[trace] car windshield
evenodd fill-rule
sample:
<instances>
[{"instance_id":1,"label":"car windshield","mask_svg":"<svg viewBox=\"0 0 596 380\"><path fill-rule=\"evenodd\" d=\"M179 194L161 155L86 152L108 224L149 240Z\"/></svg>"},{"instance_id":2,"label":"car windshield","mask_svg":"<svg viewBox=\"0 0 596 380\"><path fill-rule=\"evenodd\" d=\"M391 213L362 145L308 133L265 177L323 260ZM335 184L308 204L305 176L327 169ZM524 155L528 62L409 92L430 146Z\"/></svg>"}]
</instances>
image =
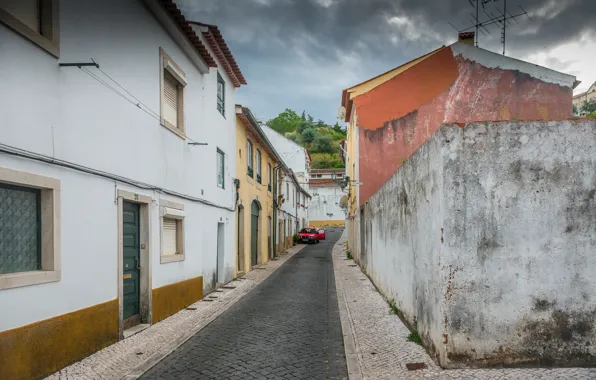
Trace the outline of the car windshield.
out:
<instances>
[{"instance_id":1,"label":"car windshield","mask_svg":"<svg viewBox=\"0 0 596 380\"><path fill-rule=\"evenodd\" d=\"M315 229L305 228L301 230L300 233L315 233L318 231Z\"/></svg>"}]
</instances>

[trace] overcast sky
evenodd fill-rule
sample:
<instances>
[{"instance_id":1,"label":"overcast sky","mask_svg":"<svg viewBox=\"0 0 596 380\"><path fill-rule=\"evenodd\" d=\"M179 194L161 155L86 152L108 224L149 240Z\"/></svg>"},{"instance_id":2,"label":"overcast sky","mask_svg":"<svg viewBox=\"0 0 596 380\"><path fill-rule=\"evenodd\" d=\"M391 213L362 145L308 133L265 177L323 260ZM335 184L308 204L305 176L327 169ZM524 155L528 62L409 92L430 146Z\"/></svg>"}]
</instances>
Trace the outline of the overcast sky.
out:
<instances>
[{"instance_id":1,"label":"overcast sky","mask_svg":"<svg viewBox=\"0 0 596 380\"><path fill-rule=\"evenodd\" d=\"M450 26L448 21L460 29L470 26L474 9L467 0L176 0L187 19L218 25L248 82L238 90L237 102L250 108L259 120L268 120L288 107L300 112L304 109L315 118L331 123L336 121L342 90L444 45L457 41L457 31ZM528 61L576 76L582 82L575 92L581 92L596 80L596 0L507 0L508 9L513 15L520 12L519 4L529 13L531 20L523 16L507 30L507 55ZM492 26L487 36L480 34L480 47L501 53L499 26ZM489 0L486 9L496 15L497 9L502 10L504 0Z\"/></svg>"}]
</instances>

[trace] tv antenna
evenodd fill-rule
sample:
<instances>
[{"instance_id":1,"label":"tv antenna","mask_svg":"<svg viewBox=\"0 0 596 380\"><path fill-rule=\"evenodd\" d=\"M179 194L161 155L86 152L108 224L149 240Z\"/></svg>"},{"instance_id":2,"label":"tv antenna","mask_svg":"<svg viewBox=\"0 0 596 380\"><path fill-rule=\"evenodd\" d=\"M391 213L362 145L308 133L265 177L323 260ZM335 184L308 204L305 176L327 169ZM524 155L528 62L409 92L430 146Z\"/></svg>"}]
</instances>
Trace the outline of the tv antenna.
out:
<instances>
[{"instance_id":1,"label":"tv antenna","mask_svg":"<svg viewBox=\"0 0 596 380\"><path fill-rule=\"evenodd\" d=\"M475 14L470 13L472 25L464 29L460 30L450 23L449 24L459 32L468 32L475 29L475 39L474 43L477 48L479 45L479 31L485 36L490 33L487 27L493 25L500 25L501 29L501 41L503 49L502 54L505 55L506 47L506 33L507 27L512 25L511 20L512 20L519 24L517 17L526 16L531 20L531 19L527 12L520 6L519 7L521 11L515 15L508 11L507 6L507 0L502 0L503 4L503 8L501 12L495 5L492 10L487 8L487 4L499 2L500 0L469 0L468 1L475 10ZM484 15L480 15L481 9Z\"/></svg>"}]
</instances>

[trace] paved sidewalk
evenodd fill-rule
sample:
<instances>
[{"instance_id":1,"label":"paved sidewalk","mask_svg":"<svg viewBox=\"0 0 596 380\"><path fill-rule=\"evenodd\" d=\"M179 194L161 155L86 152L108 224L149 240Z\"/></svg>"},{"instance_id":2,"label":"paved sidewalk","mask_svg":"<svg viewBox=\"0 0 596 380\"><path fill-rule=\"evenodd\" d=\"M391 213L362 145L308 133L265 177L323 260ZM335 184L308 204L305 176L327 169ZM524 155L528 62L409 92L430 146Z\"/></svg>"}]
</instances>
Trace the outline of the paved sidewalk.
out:
<instances>
[{"instance_id":1,"label":"paved sidewalk","mask_svg":"<svg viewBox=\"0 0 596 380\"><path fill-rule=\"evenodd\" d=\"M578 368L507 369L482 369L444 370L437 366L421 346L406 340L410 332L397 316L390 314L387 302L379 293L368 278L352 260L347 260L345 256L345 233L332 250L338 300L340 304L340 314L346 346L346 354L350 379L355 380L362 378L371 380L396 379L464 379L468 380L519 379L525 380L550 379L572 380L579 379L596 379L596 369ZM405 364L423 362L429 367L423 370L408 371ZM354 355L349 352L352 339ZM345 305L343 313L341 304Z\"/></svg>"},{"instance_id":2,"label":"paved sidewalk","mask_svg":"<svg viewBox=\"0 0 596 380\"><path fill-rule=\"evenodd\" d=\"M306 246L298 245L291 248L277 260L272 260L247 274L239 280L228 283L225 287L234 287L234 289L222 289L205 296L204 299L188 306L197 310L183 310L137 334L107 347L84 359L49 376L45 380L97 380L136 379L157 362L170 353L220 315L268 277L276 270Z\"/></svg>"}]
</instances>

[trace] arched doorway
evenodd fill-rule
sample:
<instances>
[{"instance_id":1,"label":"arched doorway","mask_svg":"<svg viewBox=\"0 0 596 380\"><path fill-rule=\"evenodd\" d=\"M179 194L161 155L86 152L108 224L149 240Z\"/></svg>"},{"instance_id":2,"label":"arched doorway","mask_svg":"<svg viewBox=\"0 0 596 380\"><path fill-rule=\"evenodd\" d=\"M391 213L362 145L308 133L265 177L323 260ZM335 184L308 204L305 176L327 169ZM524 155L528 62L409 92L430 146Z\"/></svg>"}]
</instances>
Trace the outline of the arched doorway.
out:
<instances>
[{"instance_id":1,"label":"arched doorway","mask_svg":"<svg viewBox=\"0 0 596 380\"><path fill-rule=\"evenodd\" d=\"M237 271L240 272L244 271L244 238L245 229L244 228L244 207L241 205L239 205L237 215L238 215L237 226Z\"/></svg>"},{"instance_id":2,"label":"arched doorway","mask_svg":"<svg viewBox=\"0 0 596 380\"><path fill-rule=\"evenodd\" d=\"M254 200L251 205L251 263L253 266L258 264L258 243L259 227L259 223L260 207L258 201Z\"/></svg>"}]
</instances>

